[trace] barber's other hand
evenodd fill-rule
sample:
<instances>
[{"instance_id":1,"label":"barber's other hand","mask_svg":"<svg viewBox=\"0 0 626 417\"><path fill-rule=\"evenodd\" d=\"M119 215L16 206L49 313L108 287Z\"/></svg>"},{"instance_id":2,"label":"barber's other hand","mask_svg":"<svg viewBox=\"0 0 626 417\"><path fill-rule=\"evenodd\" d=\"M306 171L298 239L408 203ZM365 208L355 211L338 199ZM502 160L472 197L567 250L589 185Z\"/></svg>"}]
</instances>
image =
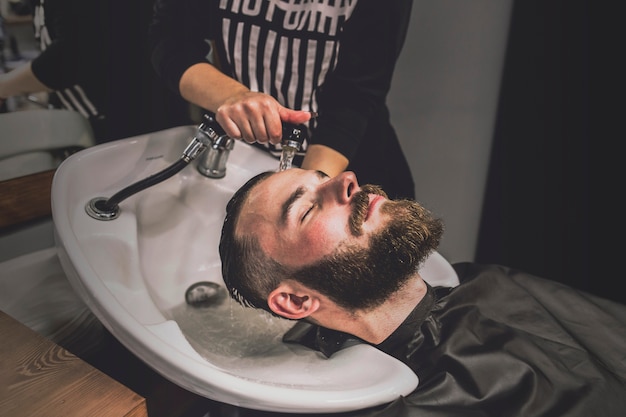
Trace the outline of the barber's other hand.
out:
<instances>
[{"instance_id":1,"label":"barber's other hand","mask_svg":"<svg viewBox=\"0 0 626 417\"><path fill-rule=\"evenodd\" d=\"M263 93L247 91L230 98L219 107L216 112L216 120L230 137L244 140L249 143L259 142L276 144L280 142L282 137L282 122L297 124L306 123L311 117L311 113L306 111L293 110L283 106L271 96Z\"/></svg>"}]
</instances>

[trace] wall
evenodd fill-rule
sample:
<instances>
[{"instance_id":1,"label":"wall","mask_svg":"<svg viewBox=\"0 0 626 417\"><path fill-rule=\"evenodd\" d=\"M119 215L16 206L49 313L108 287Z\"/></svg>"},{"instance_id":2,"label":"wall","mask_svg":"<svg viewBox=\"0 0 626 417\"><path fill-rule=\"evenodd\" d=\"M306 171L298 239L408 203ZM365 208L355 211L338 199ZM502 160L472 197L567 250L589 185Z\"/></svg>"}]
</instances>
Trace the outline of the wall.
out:
<instances>
[{"instance_id":1,"label":"wall","mask_svg":"<svg viewBox=\"0 0 626 417\"><path fill-rule=\"evenodd\" d=\"M413 5L411 22L406 42L398 64L388 100L393 122L412 169L418 200L444 218L447 230L439 251L451 262L474 259L491 145L512 0L474 0L470 2L451 0L426 1L416 0Z\"/></svg>"}]
</instances>

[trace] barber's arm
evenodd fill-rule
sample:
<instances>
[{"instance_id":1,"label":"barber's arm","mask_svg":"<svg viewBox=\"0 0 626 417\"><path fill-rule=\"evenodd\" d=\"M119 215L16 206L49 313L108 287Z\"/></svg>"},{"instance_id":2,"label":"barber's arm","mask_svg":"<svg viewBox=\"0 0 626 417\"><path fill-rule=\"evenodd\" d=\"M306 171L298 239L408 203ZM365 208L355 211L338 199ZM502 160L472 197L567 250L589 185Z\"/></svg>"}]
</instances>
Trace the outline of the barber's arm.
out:
<instances>
[{"instance_id":1,"label":"barber's arm","mask_svg":"<svg viewBox=\"0 0 626 417\"><path fill-rule=\"evenodd\" d=\"M228 135L235 138L242 138L248 142L252 143L256 141L261 143L269 141L273 143L280 142L282 135L282 122L297 124L304 123L310 119L310 113L286 108L270 95L262 93L250 91L247 87L225 74L209 63L204 62L192 65L181 75L179 87L182 97L200 107L215 112L217 120Z\"/></svg>"},{"instance_id":2,"label":"barber's arm","mask_svg":"<svg viewBox=\"0 0 626 417\"><path fill-rule=\"evenodd\" d=\"M6 73L0 74L0 104L4 98L5 99L14 96L44 91L48 92L52 90L44 84L36 77L32 71L30 62Z\"/></svg>"},{"instance_id":3,"label":"barber's arm","mask_svg":"<svg viewBox=\"0 0 626 417\"><path fill-rule=\"evenodd\" d=\"M310 119L310 113L286 108L269 95L250 91L247 87L223 73L206 59L210 52L210 47L206 40L211 38L210 4L199 2L180 2L176 0L157 0L150 32L152 48L152 62L157 72L166 82L172 90L177 92L188 101L215 113L217 120L228 135L235 138L241 138L249 142L267 142L278 143L282 135L282 126L281 121L296 124L304 123Z\"/></svg>"},{"instance_id":4,"label":"barber's arm","mask_svg":"<svg viewBox=\"0 0 626 417\"><path fill-rule=\"evenodd\" d=\"M38 55L31 61L6 73L0 75L0 102L9 97L39 92L49 92L70 86L76 83L80 74L86 70L82 63L94 61L94 56L101 54L100 45L96 36L92 34L98 29L89 27L98 25L93 24L93 18L102 14L100 10L89 6L90 2L63 0L49 0L49 7L54 7L54 19L46 22L48 29L54 32L57 37Z\"/></svg>"},{"instance_id":5,"label":"barber's arm","mask_svg":"<svg viewBox=\"0 0 626 417\"><path fill-rule=\"evenodd\" d=\"M383 4L377 0L361 0L346 25L336 68L327 77L319 95L319 113L302 167L318 169L321 163L325 168L319 168L331 176L339 173L345 169L358 150L372 114L385 105L385 100L390 88L396 62L405 40L411 13L412 0L396 0Z\"/></svg>"}]
</instances>

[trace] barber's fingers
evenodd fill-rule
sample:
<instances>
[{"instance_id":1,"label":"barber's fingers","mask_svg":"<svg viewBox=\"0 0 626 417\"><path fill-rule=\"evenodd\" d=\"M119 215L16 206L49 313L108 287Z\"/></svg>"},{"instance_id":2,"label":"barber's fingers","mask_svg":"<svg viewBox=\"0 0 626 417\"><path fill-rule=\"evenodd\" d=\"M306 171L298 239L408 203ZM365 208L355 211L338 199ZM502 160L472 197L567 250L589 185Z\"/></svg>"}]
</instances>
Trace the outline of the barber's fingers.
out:
<instances>
[{"instance_id":1,"label":"barber's fingers","mask_svg":"<svg viewBox=\"0 0 626 417\"><path fill-rule=\"evenodd\" d=\"M280 142L282 138L282 126L280 118L277 111L253 112L247 120L243 120L239 126L242 133L242 137L246 142L251 143L255 142L264 143L269 142L275 144Z\"/></svg>"},{"instance_id":2,"label":"barber's fingers","mask_svg":"<svg viewBox=\"0 0 626 417\"><path fill-rule=\"evenodd\" d=\"M219 107L216 113L216 119L230 137L241 139L249 143L270 143L275 144L280 142L282 138L282 123L300 124L309 121L311 117L311 112L294 110L282 106L272 97L266 94L249 92L243 96L233 99Z\"/></svg>"},{"instance_id":3,"label":"barber's fingers","mask_svg":"<svg viewBox=\"0 0 626 417\"><path fill-rule=\"evenodd\" d=\"M231 100L219 107L216 113L216 119L228 135L234 138L241 139L250 143L256 142L263 143L271 142L276 143L280 142L282 134L282 126L280 118L279 109L282 107L275 99L268 95L260 93L249 93L244 96Z\"/></svg>"},{"instance_id":4,"label":"barber's fingers","mask_svg":"<svg viewBox=\"0 0 626 417\"><path fill-rule=\"evenodd\" d=\"M313 113L306 111L293 110L279 105L275 111L270 111L257 113L253 113L248 117L240 121L237 125L242 139L249 143L259 142L260 143L265 143L269 142L274 144L278 143L282 140L283 130L283 123L300 124L307 122L311 119Z\"/></svg>"},{"instance_id":5,"label":"barber's fingers","mask_svg":"<svg viewBox=\"0 0 626 417\"><path fill-rule=\"evenodd\" d=\"M260 117L233 119L226 119L224 123L220 123L227 134L231 137L243 140L249 143L268 143L266 142L276 143L280 142L282 135L282 127L279 117L271 118L266 118L262 116Z\"/></svg>"},{"instance_id":6,"label":"barber's fingers","mask_svg":"<svg viewBox=\"0 0 626 417\"><path fill-rule=\"evenodd\" d=\"M295 110L280 106L282 107L279 111L281 121L292 124L302 124L309 121L313 117L317 117L317 113L307 111Z\"/></svg>"}]
</instances>

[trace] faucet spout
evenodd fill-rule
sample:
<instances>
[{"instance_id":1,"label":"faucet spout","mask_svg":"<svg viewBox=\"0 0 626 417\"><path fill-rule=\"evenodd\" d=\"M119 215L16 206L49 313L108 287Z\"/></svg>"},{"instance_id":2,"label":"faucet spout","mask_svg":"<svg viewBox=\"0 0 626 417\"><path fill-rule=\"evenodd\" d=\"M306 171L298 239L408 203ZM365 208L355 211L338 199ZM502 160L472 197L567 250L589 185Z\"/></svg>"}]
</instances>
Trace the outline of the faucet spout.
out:
<instances>
[{"instance_id":1,"label":"faucet spout","mask_svg":"<svg viewBox=\"0 0 626 417\"><path fill-rule=\"evenodd\" d=\"M204 114L204 122L198 127L199 136L204 135L207 139L206 145L208 149L201 156L198 162L197 168L199 172L208 177L213 178L221 178L225 176L226 172L226 165L230 152L234 147L235 140L227 135L219 125L212 115Z\"/></svg>"}]
</instances>

